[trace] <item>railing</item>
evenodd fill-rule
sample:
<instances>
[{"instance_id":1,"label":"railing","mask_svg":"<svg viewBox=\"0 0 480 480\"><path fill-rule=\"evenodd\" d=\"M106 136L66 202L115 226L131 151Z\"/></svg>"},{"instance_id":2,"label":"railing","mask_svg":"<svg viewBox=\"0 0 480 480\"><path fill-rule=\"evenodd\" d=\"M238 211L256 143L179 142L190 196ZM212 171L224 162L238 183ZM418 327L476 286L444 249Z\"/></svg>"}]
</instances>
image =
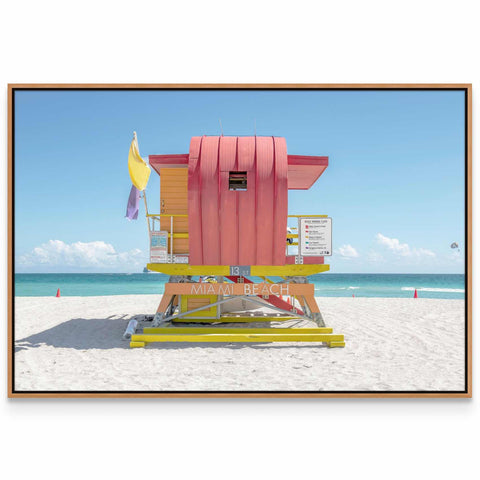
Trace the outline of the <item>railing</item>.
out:
<instances>
[{"instance_id":1,"label":"railing","mask_svg":"<svg viewBox=\"0 0 480 480\"><path fill-rule=\"evenodd\" d=\"M173 247L175 238L180 239L189 239L189 233L174 233L174 218L188 218L187 214L146 214L149 234L150 248L150 263L188 263L189 254L174 254ZM170 231L161 231L161 218L170 218ZM170 251L168 251L168 246L170 246ZM152 248L154 253L152 256Z\"/></svg>"},{"instance_id":2,"label":"railing","mask_svg":"<svg viewBox=\"0 0 480 480\"><path fill-rule=\"evenodd\" d=\"M146 214L147 220L150 244L150 263L188 263L188 259L189 255L187 253L175 254L173 249L174 239L189 239L189 233L174 233L174 218L188 218L187 214ZM298 227L289 227L286 236L286 255L289 256L289 247L297 247L297 252L292 252L297 258L297 263L304 263L299 253L298 243L299 236L298 231L300 227L300 218L328 218L328 215L288 215L288 218L294 218L298 219ZM170 218L170 231L161 230L161 218ZM298 233L293 233L294 229Z\"/></svg>"}]
</instances>

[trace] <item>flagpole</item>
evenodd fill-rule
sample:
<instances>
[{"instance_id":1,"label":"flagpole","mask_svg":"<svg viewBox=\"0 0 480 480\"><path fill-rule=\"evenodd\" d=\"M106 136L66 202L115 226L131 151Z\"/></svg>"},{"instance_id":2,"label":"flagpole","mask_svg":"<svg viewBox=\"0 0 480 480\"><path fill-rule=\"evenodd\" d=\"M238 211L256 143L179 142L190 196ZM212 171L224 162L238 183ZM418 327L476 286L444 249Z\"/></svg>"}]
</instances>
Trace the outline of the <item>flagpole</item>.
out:
<instances>
[{"instance_id":1,"label":"flagpole","mask_svg":"<svg viewBox=\"0 0 480 480\"><path fill-rule=\"evenodd\" d=\"M146 213L147 227L148 225L149 236L151 233L150 223L150 219L148 216L148 209L146 197L146 190L145 190L141 193L143 193L143 197L145 206Z\"/></svg>"}]
</instances>

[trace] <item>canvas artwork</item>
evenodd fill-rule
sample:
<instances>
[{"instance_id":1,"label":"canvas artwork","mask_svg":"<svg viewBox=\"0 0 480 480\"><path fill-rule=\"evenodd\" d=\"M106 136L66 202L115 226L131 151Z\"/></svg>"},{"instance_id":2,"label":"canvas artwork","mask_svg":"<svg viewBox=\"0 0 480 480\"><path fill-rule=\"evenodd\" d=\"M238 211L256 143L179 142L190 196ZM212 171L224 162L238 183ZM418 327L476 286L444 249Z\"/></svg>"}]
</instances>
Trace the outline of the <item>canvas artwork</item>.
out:
<instances>
[{"instance_id":1,"label":"canvas artwork","mask_svg":"<svg viewBox=\"0 0 480 480\"><path fill-rule=\"evenodd\" d=\"M11 234L10 396L180 396L471 396L471 89L470 85L384 86L232 86L10 86Z\"/></svg>"}]
</instances>

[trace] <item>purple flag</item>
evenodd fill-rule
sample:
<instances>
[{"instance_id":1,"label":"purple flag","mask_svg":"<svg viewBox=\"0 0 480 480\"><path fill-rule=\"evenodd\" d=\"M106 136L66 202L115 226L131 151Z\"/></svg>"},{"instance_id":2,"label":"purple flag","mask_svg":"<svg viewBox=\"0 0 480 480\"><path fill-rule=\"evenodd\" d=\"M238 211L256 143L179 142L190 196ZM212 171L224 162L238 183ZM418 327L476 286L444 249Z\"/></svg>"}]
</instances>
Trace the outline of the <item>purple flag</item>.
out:
<instances>
[{"instance_id":1,"label":"purple flag","mask_svg":"<svg viewBox=\"0 0 480 480\"><path fill-rule=\"evenodd\" d=\"M140 192L133 184L130 192L128 201L126 214L126 218L131 219L129 220L137 219L139 210L139 206Z\"/></svg>"}]
</instances>

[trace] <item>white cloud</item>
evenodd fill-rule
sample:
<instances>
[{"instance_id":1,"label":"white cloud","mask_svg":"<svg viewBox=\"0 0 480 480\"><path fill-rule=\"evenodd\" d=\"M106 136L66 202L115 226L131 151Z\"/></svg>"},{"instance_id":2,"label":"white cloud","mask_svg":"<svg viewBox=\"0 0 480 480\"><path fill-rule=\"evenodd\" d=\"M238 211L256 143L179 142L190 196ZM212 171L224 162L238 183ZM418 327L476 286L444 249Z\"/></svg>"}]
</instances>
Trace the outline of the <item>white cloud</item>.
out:
<instances>
[{"instance_id":1,"label":"white cloud","mask_svg":"<svg viewBox=\"0 0 480 480\"><path fill-rule=\"evenodd\" d=\"M385 246L395 253L404 256L408 256L410 253L410 248L408 244L401 244L398 239L392 238L387 237L379 233L376 236L378 243Z\"/></svg>"},{"instance_id":2,"label":"white cloud","mask_svg":"<svg viewBox=\"0 0 480 480\"><path fill-rule=\"evenodd\" d=\"M146 262L146 258L141 250L135 249L125 252L116 252L115 248L111 245L102 241L86 242L76 242L71 244L67 244L60 240L49 240L48 242L36 247L29 253L18 256L17 264L23 267L55 267L102 268L114 268L123 267L127 268L144 266Z\"/></svg>"},{"instance_id":3,"label":"white cloud","mask_svg":"<svg viewBox=\"0 0 480 480\"><path fill-rule=\"evenodd\" d=\"M337 253L341 256L345 258L355 258L359 257L359 255L357 251L354 247L349 244L341 246L337 249Z\"/></svg>"},{"instance_id":4,"label":"white cloud","mask_svg":"<svg viewBox=\"0 0 480 480\"><path fill-rule=\"evenodd\" d=\"M390 238L378 233L376 236L377 242L381 245L387 247L390 251L396 255L404 257L428 257L432 258L436 256L435 253L427 249L421 248L411 248L408 244L404 243L400 243L398 239L394 238Z\"/></svg>"}]
</instances>

